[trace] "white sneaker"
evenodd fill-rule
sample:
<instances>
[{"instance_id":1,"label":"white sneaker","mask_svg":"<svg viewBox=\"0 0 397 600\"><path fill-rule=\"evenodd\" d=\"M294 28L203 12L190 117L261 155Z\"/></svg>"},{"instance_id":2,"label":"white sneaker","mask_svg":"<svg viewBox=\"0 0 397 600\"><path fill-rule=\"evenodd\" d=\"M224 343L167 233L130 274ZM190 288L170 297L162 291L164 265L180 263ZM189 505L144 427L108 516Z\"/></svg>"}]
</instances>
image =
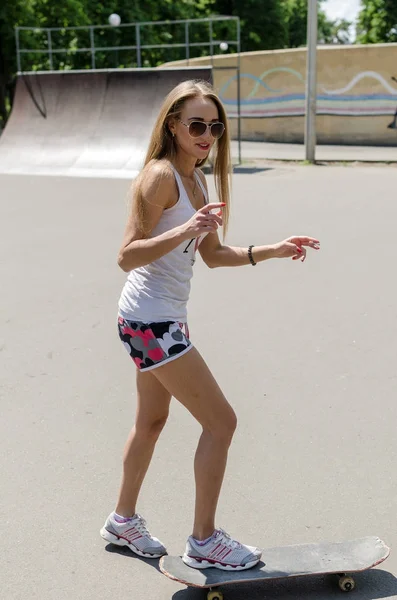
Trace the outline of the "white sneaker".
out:
<instances>
[{"instance_id":1,"label":"white sneaker","mask_svg":"<svg viewBox=\"0 0 397 600\"><path fill-rule=\"evenodd\" d=\"M188 538L185 552L182 559L185 564L197 569L203 569L213 567L224 570L233 571L250 569L256 565L261 560L262 553L258 548L244 545L233 539L223 529L217 529L203 546L191 536Z\"/></svg>"},{"instance_id":2,"label":"white sneaker","mask_svg":"<svg viewBox=\"0 0 397 600\"><path fill-rule=\"evenodd\" d=\"M158 558L168 553L163 544L156 538L151 535L146 527L146 522L138 513L131 519L124 523L120 523L114 519L114 513L111 513L107 519L105 524L100 533L105 540L113 544L121 546L126 546L132 551L141 557L150 558Z\"/></svg>"}]
</instances>

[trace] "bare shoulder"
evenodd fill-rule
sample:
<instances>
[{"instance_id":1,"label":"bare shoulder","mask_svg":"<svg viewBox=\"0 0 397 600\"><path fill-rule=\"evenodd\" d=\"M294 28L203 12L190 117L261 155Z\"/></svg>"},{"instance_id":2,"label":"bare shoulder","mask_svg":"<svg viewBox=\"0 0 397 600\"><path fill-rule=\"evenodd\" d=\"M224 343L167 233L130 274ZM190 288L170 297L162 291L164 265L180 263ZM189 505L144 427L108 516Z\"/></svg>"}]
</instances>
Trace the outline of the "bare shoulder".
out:
<instances>
[{"instance_id":1,"label":"bare shoulder","mask_svg":"<svg viewBox=\"0 0 397 600\"><path fill-rule=\"evenodd\" d=\"M167 179L172 179L174 176L173 171L169 162L163 158L159 160L153 160L148 163L144 169L145 175L151 178L156 178L161 177Z\"/></svg>"},{"instance_id":2,"label":"bare shoulder","mask_svg":"<svg viewBox=\"0 0 397 600\"><path fill-rule=\"evenodd\" d=\"M133 241L139 239L143 239L149 236L160 220L164 210L173 199L175 195L175 185L173 172L169 164L165 161L161 161L153 160L145 166L133 184L133 190L131 208L126 227L124 238L122 244L123 249Z\"/></svg>"},{"instance_id":3,"label":"bare shoulder","mask_svg":"<svg viewBox=\"0 0 397 600\"><path fill-rule=\"evenodd\" d=\"M175 193L175 179L174 174L168 162L161 160L156 160L149 163L142 172L140 176L141 180L141 187L142 195L146 200L161 204L164 206L168 203L170 199Z\"/></svg>"}]
</instances>

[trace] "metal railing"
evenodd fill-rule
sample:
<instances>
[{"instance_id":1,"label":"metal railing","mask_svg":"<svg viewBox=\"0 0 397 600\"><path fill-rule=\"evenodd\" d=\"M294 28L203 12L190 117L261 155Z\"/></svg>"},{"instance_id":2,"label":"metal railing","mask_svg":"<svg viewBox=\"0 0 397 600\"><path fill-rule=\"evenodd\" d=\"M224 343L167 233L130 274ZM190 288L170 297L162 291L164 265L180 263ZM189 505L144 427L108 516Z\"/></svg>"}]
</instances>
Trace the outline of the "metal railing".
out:
<instances>
[{"instance_id":1,"label":"metal railing","mask_svg":"<svg viewBox=\"0 0 397 600\"><path fill-rule=\"evenodd\" d=\"M136 61L138 69L142 67L142 50L173 48L185 48L185 60L190 61L190 49L194 47L201 48L209 48L209 55L213 56L215 47L221 42L225 42L239 54L241 50L241 30L239 17L219 16L209 18L168 21L154 21L120 24L116 26L112 25L95 25L71 27L47 27L43 28L31 27L15 27L17 63L18 72L22 71L21 54L43 54L48 56L50 70L54 69L54 54L66 54L71 55L79 53L91 53L91 68L96 69L96 61L95 57L97 52L111 52L125 50L136 50ZM184 25L184 43L146 44L141 44L141 33L143 28L147 27L171 25ZM95 41L95 30L118 29L129 28L134 30L135 43L130 45L110 46L96 46ZM90 43L88 47L54 48L52 32L85 31L89 32ZM26 48L21 46L20 31L28 31L36 33L46 33L46 48ZM213 24L234 21L236 25L236 35L234 39L228 40L214 40ZM208 23L209 30L208 41L202 42L190 42L190 30L191 24Z\"/></svg>"}]
</instances>

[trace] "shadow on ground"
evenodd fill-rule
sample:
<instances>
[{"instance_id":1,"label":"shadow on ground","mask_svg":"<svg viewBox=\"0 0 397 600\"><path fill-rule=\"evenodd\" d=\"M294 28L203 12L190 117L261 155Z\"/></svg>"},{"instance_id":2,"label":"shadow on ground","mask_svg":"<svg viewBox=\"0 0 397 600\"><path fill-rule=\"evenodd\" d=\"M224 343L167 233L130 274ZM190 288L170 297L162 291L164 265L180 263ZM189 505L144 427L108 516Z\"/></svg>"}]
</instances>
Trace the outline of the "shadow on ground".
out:
<instances>
[{"instance_id":1,"label":"shadow on ground","mask_svg":"<svg viewBox=\"0 0 397 600\"><path fill-rule=\"evenodd\" d=\"M249 166L240 165L238 166L234 166L233 169L233 173L236 174L257 174L262 173L268 171L274 170L274 167L269 167Z\"/></svg>"},{"instance_id":2,"label":"shadow on ground","mask_svg":"<svg viewBox=\"0 0 397 600\"><path fill-rule=\"evenodd\" d=\"M152 567L160 573L161 573L159 566L159 559L146 559L137 555L137 554L133 553L130 549L126 547L118 546L111 544L106 544L105 550L110 553L116 553L123 557L133 559L137 561L142 562Z\"/></svg>"},{"instance_id":3,"label":"shadow on ground","mask_svg":"<svg viewBox=\"0 0 397 600\"><path fill-rule=\"evenodd\" d=\"M232 169L234 174L255 174L264 173L264 172L273 170L277 167L270 166L256 165L248 164L246 165L242 164L240 165L233 165ZM207 175L213 175L213 169L211 165L206 165L202 167L203 172Z\"/></svg>"}]
</instances>

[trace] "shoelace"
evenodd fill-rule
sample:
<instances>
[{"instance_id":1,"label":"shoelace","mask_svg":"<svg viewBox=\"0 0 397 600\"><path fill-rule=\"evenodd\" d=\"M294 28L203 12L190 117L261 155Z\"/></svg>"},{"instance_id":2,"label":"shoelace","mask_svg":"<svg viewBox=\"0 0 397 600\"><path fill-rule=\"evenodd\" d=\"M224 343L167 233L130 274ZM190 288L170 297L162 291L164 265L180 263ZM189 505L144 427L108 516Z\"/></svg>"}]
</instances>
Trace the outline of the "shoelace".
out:
<instances>
[{"instance_id":1,"label":"shoelace","mask_svg":"<svg viewBox=\"0 0 397 600\"><path fill-rule=\"evenodd\" d=\"M230 548L233 549L238 549L242 547L242 544L232 539L230 535L227 532L220 528L218 531L221 533L222 537L222 542L225 546Z\"/></svg>"},{"instance_id":2,"label":"shoelace","mask_svg":"<svg viewBox=\"0 0 397 600\"><path fill-rule=\"evenodd\" d=\"M149 532L146 526L147 524L145 519L138 514L136 514L136 521L134 525L139 532L144 535L151 538L152 537Z\"/></svg>"}]
</instances>

